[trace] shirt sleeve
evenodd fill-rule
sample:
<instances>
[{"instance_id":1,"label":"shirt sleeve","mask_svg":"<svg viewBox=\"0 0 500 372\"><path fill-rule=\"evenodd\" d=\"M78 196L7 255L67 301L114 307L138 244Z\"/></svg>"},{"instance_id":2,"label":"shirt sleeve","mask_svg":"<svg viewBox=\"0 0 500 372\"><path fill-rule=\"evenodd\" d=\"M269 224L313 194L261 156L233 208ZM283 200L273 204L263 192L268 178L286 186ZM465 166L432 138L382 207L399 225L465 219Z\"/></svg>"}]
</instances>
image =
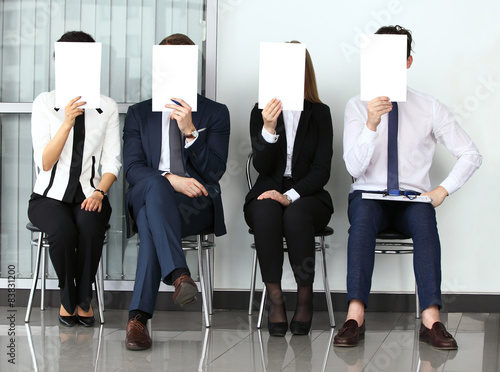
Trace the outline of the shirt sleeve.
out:
<instances>
[{"instance_id":1,"label":"shirt sleeve","mask_svg":"<svg viewBox=\"0 0 500 372\"><path fill-rule=\"evenodd\" d=\"M102 173L112 173L117 179L121 168L121 147L120 132L118 108L116 102L108 97L109 110L111 111L107 124L107 127L103 143L101 163Z\"/></svg>"},{"instance_id":2,"label":"shirt sleeve","mask_svg":"<svg viewBox=\"0 0 500 372\"><path fill-rule=\"evenodd\" d=\"M297 192L297 191L292 188L284 193L284 195L288 195L291 199L293 203L294 202L299 199L300 199L300 195Z\"/></svg>"},{"instance_id":3,"label":"shirt sleeve","mask_svg":"<svg viewBox=\"0 0 500 372\"><path fill-rule=\"evenodd\" d=\"M375 148L376 139L378 138L378 133L369 129L366 125L367 116L367 112L362 112L360 108L352 100L347 103L344 118L344 136L343 141L344 151L343 155L347 170L354 178L358 178L364 174L372 158Z\"/></svg>"},{"instance_id":4,"label":"shirt sleeve","mask_svg":"<svg viewBox=\"0 0 500 372\"><path fill-rule=\"evenodd\" d=\"M261 131L262 136L266 142L271 143L276 143L278 140L279 139L279 135L275 134L270 134L263 126L262 129L262 133Z\"/></svg>"},{"instance_id":5,"label":"shirt sleeve","mask_svg":"<svg viewBox=\"0 0 500 372\"><path fill-rule=\"evenodd\" d=\"M33 104L31 122L31 129L35 164L39 169L43 169L43 152L48 143L51 141L49 119L46 114L47 106L46 97L48 93L42 93L34 100Z\"/></svg>"},{"instance_id":6,"label":"shirt sleeve","mask_svg":"<svg viewBox=\"0 0 500 372\"><path fill-rule=\"evenodd\" d=\"M455 165L447 177L441 182L440 186L444 187L450 195L463 186L468 179L472 176L482 163L482 157L472 140L461 126L459 125L451 111L443 104L437 101L434 108L435 122L433 131L437 140L444 145L457 160Z\"/></svg>"}]
</instances>

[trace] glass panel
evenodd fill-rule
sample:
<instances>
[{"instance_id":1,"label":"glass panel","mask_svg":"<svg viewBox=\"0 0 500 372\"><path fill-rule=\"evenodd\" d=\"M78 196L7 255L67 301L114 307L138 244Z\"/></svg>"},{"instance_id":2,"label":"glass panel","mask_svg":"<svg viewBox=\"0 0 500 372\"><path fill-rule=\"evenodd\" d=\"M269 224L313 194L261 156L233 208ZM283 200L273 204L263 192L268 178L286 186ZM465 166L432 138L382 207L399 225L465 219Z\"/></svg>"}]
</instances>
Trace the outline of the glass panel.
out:
<instances>
[{"instance_id":1,"label":"glass panel","mask_svg":"<svg viewBox=\"0 0 500 372\"><path fill-rule=\"evenodd\" d=\"M78 0L69 2L60 0L3 0L1 9L0 46L0 102L31 102L40 92L54 90L54 61L53 56L54 42L67 30L83 30L103 44L102 61L101 92L120 103L135 103L151 97L151 81L152 45L157 44L166 36L178 32L186 34L200 47L200 93L203 93L204 72L203 68L204 34L206 0L175 1L171 0L129 0L125 2L113 2L109 0ZM31 278L35 255L30 246L30 233L25 227L28 221L27 208L36 173L33 168L30 114L1 114L0 119L1 154L0 165L0 277L6 277L8 265L15 264L21 278ZM110 191L109 196L113 211L110 222L111 228L108 234L108 245L103 254L106 279L134 279L137 255L137 237L127 240L125 234L124 193L126 186L122 173ZM55 278L55 274L49 262L49 277ZM196 258L194 254L189 260L196 268ZM125 115L121 114L119 119L122 129Z\"/></svg>"}]
</instances>

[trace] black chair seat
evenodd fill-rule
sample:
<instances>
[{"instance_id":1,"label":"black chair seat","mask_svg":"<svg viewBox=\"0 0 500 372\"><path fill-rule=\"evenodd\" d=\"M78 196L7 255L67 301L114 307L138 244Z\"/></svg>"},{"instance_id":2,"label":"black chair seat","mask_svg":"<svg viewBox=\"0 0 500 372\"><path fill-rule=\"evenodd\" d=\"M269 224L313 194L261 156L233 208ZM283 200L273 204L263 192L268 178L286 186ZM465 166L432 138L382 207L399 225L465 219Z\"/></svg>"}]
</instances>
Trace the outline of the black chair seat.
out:
<instances>
[{"instance_id":1,"label":"black chair seat","mask_svg":"<svg viewBox=\"0 0 500 372\"><path fill-rule=\"evenodd\" d=\"M329 236L333 235L334 231L331 227L328 226L321 230L315 233L315 237L322 237ZM249 228L251 229L248 230L249 234L254 235L253 229Z\"/></svg>"},{"instance_id":2,"label":"black chair seat","mask_svg":"<svg viewBox=\"0 0 500 372\"><path fill-rule=\"evenodd\" d=\"M394 229L390 228L383 231L378 234L377 239L390 240L406 240L411 239L411 237L401 233Z\"/></svg>"},{"instance_id":3,"label":"black chair seat","mask_svg":"<svg viewBox=\"0 0 500 372\"><path fill-rule=\"evenodd\" d=\"M30 231L34 233L38 233L42 231L40 229L30 222L28 224L27 222L26 228ZM110 225L109 222L106 226L106 231L110 229Z\"/></svg>"}]
</instances>

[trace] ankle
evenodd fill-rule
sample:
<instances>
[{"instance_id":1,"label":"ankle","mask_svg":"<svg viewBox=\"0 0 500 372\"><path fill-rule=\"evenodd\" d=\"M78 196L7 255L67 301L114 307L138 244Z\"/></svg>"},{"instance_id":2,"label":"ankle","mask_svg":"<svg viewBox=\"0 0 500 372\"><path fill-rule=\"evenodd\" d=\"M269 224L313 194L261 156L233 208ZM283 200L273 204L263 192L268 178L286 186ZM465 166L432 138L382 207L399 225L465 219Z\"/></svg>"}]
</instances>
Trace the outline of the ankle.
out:
<instances>
[{"instance_id":1,"label":"ankle","mask_svg":"<svg viewBox=\"0 0 500 372\"><path fill-rule=\"evenodd\" d=\"M350 320L350 319L354 320L358 323L358 327L361 327L364 322L364 305L361 301L357 300L351 300L349 303L348 313L346 319L346 320Z\"/></svg>"}]
</instances>

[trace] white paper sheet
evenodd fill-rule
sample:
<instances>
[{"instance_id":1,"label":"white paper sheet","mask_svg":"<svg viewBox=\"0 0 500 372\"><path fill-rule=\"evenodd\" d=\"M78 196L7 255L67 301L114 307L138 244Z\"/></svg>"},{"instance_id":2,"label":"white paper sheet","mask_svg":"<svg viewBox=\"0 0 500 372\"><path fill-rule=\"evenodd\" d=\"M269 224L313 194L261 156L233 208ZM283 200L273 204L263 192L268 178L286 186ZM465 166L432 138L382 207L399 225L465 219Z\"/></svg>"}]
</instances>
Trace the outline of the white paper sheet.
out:
<instances>
[{"instance_id":1,"label":"white paper sheet","mask_svg":"<svg viewBox=\"0 0 500 372\"><path fill-rule=\"evenodd\" d=\"M360 62L361 98L362 101L369 101L380 96L388 96L392 102L405 102L407 90L407 70L406 66L407 58L407 39L406 35L401 35L374 34L370 35L361 35L361 58Z\"/></svg>"},{"instance_id":2,"label":"white paper sheet","mask_svg":"<svg viewBox=\"0 0 500 372\"><path fill-rule=\"evenodd\" d=\"M432 201L430 197L426 196L417 196L413 199L411 199L403 195L398 196L379 194L381 193L362 193L362 199L371 199L387 201L394 201L413 202L428 203L432 203Z\"/></svg>"},{"instance_id":3,"label":"white paper sheet","mask_svg":"<svg viewBox=\"0 0 500 372\"><path fill-rule=\"evenodd\" d=\"M279 43L261 42L260 47L259 90L259 108L263 109L272 98L277 98L281 100L284 110L303 110L305 69L305 44L285 43Z\"/></svg>"},{"instance_id":4,"label":"white paper sheet","mask_svg":"<svg viewBox=\"0 0 500 372\"><path fill-rule=\"evenodd\" d=\"M100 42L55 42L55 77L56 107L63 108L68 104L70 100L78 96L82 96L81 101L87 101L86 105L82 106L84 108L100 108L100 85L101 63L101 56L102 46Z\"/></svg>"},{"instance_id":5,"label":"white paper sheet","mask_svg":"<svg viewBox=\"0 0 500 372\"><path fill-rule=\"evenodd\" d=\"M171 98L179 98L183 100L192 108L192 112L197 111L197 90L198 68L198 47L195 45L154 45L153 50L152 99L153 111L173 111L163 106L166 104L172 104Z\"/></svg>"}]
</instances>

